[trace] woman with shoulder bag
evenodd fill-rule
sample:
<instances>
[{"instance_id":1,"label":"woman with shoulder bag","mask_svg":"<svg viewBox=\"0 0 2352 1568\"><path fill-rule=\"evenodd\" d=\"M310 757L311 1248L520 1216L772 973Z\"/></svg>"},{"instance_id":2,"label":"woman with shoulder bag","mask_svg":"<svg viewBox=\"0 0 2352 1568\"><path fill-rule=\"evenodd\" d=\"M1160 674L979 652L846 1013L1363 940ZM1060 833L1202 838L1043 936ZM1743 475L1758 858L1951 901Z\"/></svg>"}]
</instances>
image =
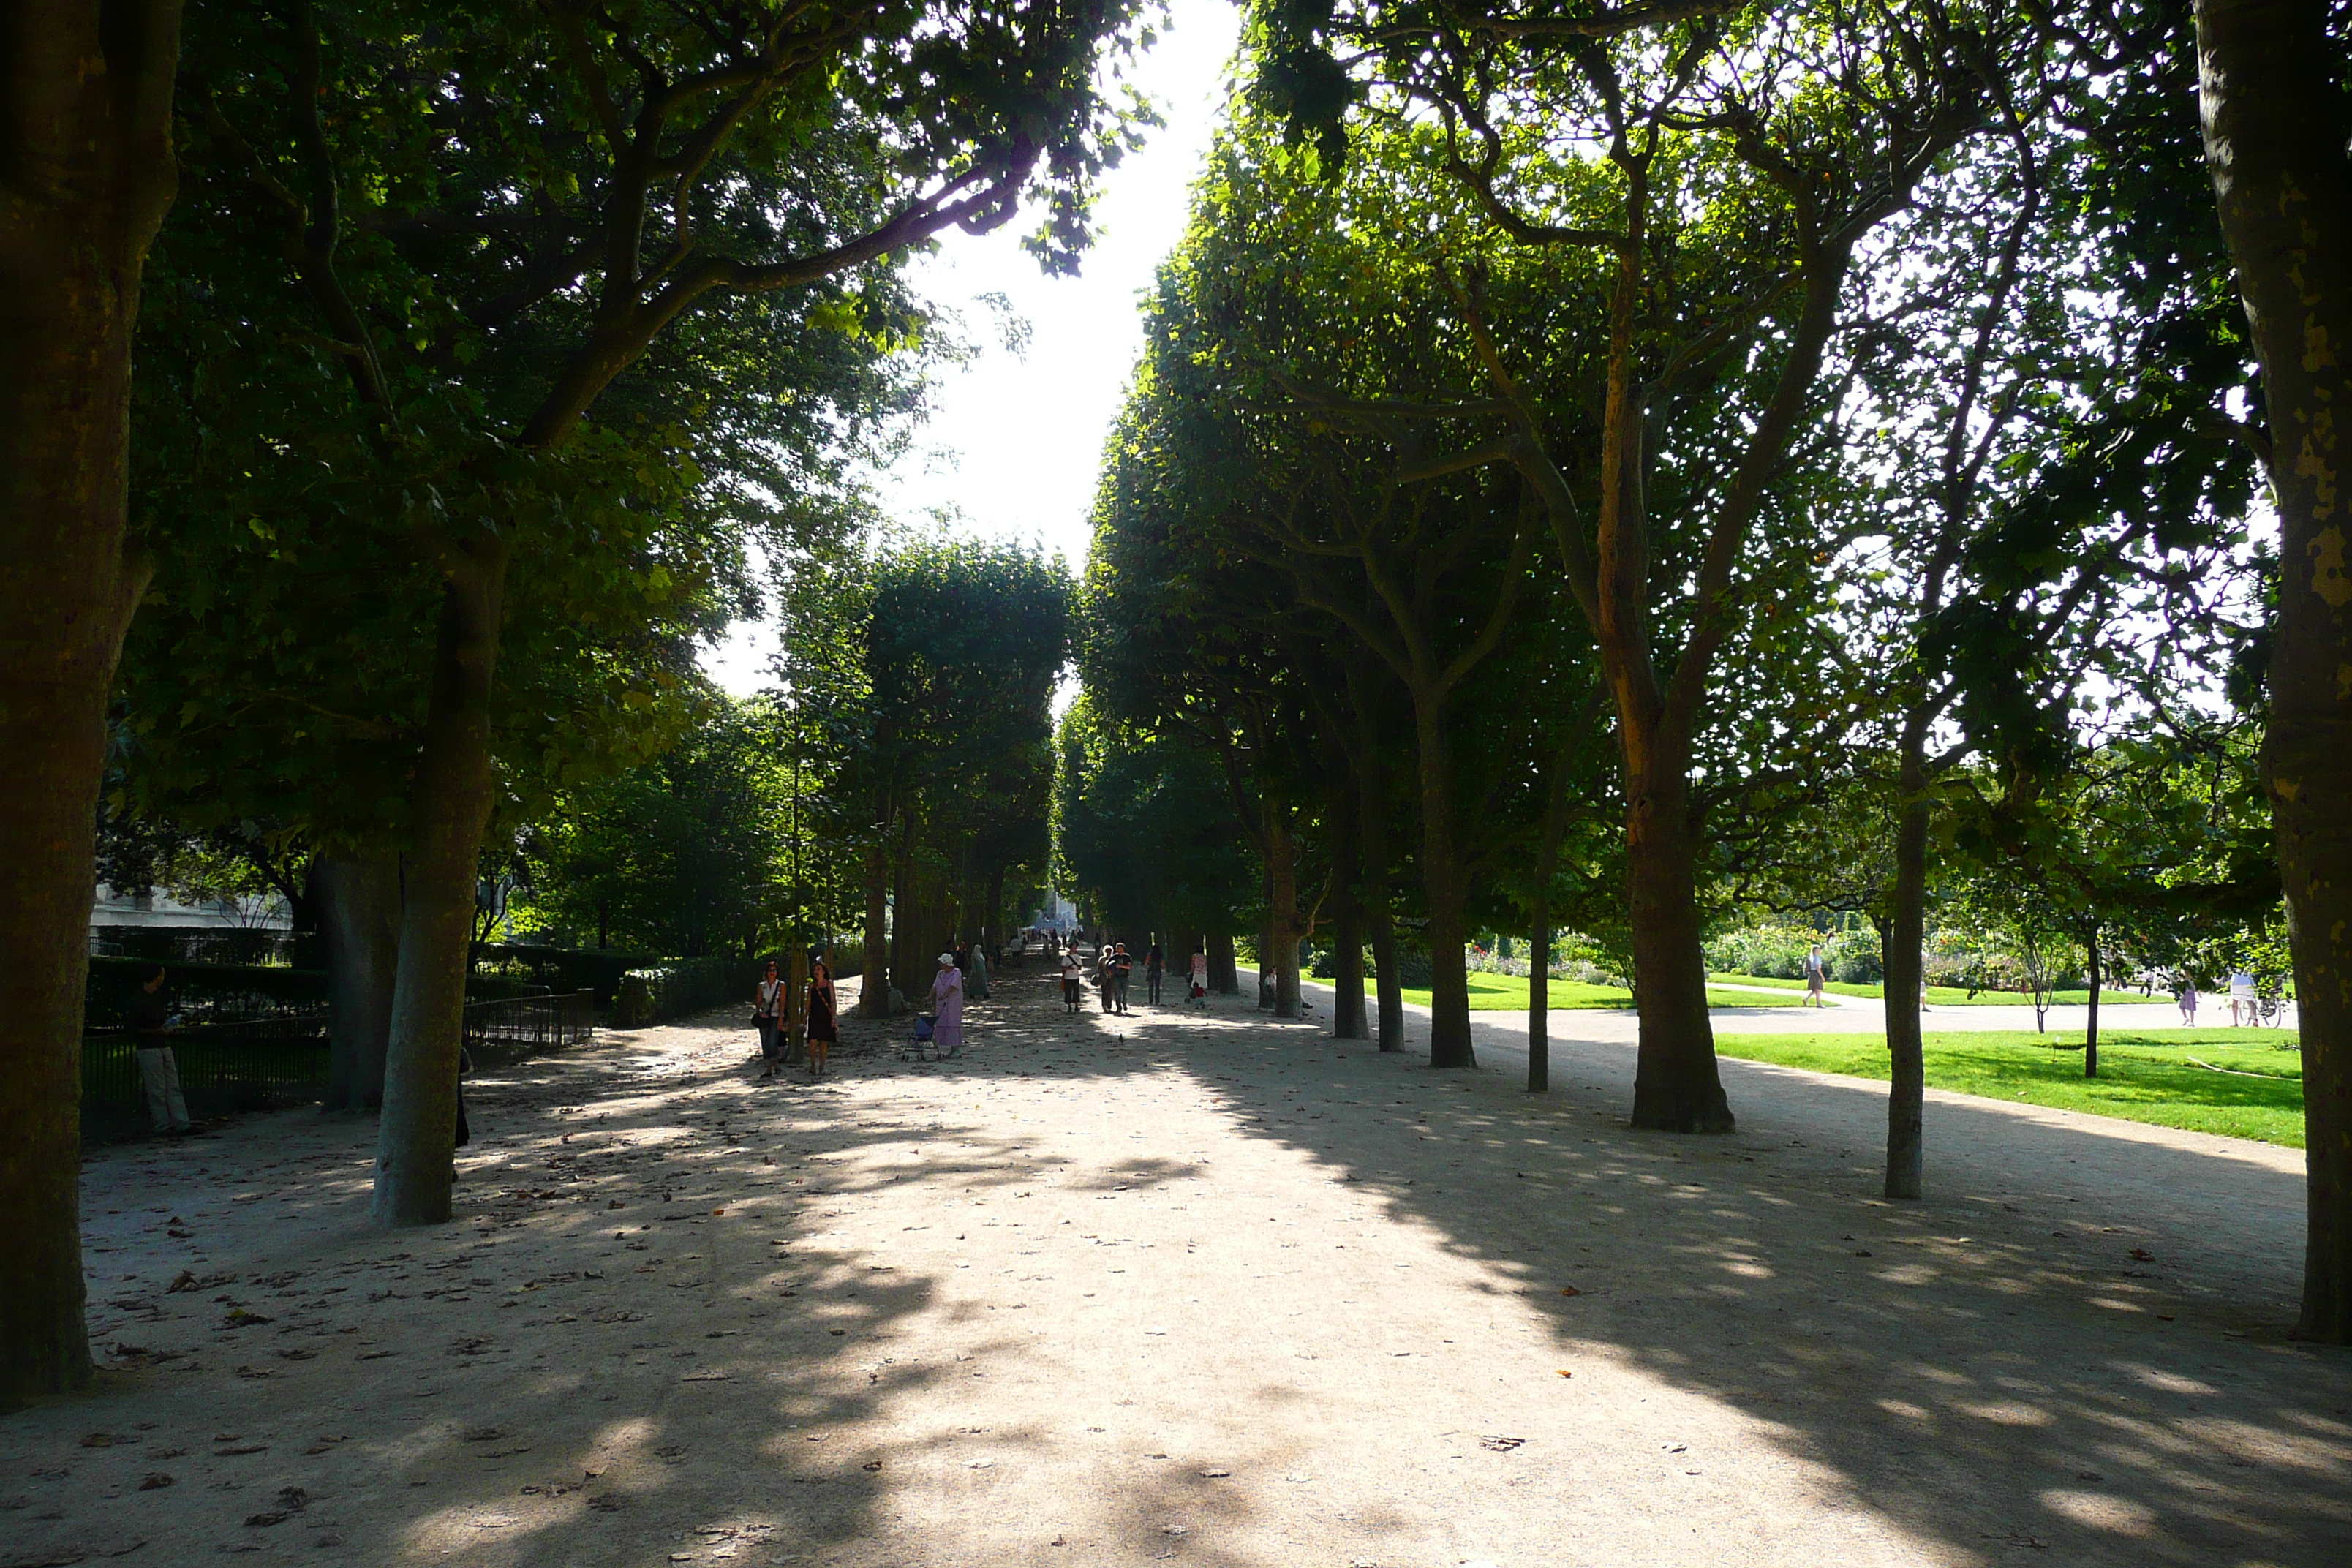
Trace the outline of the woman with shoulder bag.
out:
<instances>
[{"instance_id":1,"label":"woman with shoulder bag","mask_svg":"<svg viewBox=\"0 0 2352 1568\"><path fill-rule=\"evenodd\" d=\"M757 989L752 1023L758 1032L762 1063L760 1080L772 1080L777 1076L780 1047L779 1015L785 990L778 962L770 960Z\"/></svg>"}]
</instances>

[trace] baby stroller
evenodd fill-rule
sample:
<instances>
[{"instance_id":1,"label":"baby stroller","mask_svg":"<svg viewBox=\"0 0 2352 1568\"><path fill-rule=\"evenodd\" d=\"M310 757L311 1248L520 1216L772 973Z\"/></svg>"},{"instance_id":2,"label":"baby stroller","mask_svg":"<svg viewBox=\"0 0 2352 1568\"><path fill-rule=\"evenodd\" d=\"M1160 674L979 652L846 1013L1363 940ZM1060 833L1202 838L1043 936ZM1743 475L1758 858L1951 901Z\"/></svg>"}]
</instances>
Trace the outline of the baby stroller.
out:
<instances>
[{"instance_id":1,"label":"baby stroller","mask_svg":"<svg viewBox=\"0 0 2352 1568\"><path fill-rule=\"evenodd\" d=\"M900 1054L900 1060L928 1061L934 1059L930 1053L934 1040L935 1020L932 1016L919 1014L913 1018L908 1044Z\"/></svg>"}]
</instances>

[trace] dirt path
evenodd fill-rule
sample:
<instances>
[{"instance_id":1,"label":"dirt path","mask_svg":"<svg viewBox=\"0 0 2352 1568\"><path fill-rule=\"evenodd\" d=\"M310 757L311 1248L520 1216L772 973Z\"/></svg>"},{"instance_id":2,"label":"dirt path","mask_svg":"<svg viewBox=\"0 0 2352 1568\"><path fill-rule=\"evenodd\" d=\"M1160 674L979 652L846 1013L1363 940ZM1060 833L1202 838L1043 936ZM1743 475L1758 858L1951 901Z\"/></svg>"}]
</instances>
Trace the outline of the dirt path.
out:
<instances>
[{"instance_id":1,"label":"dirt path","mask_svg":"<svg viewBox=\"0 0 2352 1568\"><path fill-rule=\"evenodd\" d=\"M306 1112L249 1121L194 1143L101 1152L88 1171L94 1324L120 1366L102 1394L0 1417L0 1563L212 1562L221 1552L325 1563L1315 1564L2331 1563L2352 1556L2352 1362L2279 1337L2295 1260L2275 1253L2277 1169L2181 1144L2104 1138L2040 1114L1985 1127L1986 1157L1943 1172L1938 1201L1896 1209L1873 1200L1865 1098L1808 1076L1727 1062L1743 1131L1718 1141L1635 1135L1622 1128L1624 1047L1599 1041L1563 1055L1552 1095L1532 1102L1498 1072L1444 1076L1235 1007L1064 1018L1043 981L1013 973L973 1013L971 1060L918 1067L878 1050L821 1088L754 1084L737 1021L647 1031L477 1081L457 1226L385 1236L363 1228L370 1130ZM2243 1225L2183 1221L2237 1207Z\"/></svg>"}]
</instances>

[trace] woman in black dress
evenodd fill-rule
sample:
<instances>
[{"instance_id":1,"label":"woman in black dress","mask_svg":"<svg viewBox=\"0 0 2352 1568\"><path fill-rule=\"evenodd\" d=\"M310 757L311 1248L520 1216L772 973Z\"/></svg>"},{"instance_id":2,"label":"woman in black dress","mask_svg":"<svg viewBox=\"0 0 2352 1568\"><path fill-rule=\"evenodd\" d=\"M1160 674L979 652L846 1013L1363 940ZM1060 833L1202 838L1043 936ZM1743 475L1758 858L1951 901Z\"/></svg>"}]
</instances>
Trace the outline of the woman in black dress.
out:
<instances>
[{"instance_id":1,"label":"woman in black dress","mask_svg":"<svg viewBox=\"0 0 2352 1568\"><path fill-rule=\"evenodd\" d=\"M838 1039L837 1013L834 982L827 963L818 959L812 966L807 1017L807 1037L813 1077L824 1077L830 1046Z\"/></svg>"}]
</instances>

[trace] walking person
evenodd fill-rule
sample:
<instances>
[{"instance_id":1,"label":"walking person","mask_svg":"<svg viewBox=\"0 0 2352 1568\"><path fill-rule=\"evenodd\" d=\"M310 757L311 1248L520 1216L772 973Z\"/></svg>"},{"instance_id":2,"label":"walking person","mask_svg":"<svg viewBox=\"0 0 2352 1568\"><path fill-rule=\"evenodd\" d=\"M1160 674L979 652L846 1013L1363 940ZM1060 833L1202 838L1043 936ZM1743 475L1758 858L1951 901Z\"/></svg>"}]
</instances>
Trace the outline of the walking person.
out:
<instances>
[{"instance_id":1,"label":"walking person","mask_svg":"<svg viewBox=\"0 0 2352 1568\"><path fill-rule=\"evenodd\" d=\"M1101 1010L1106 1014L1116 1012L1116 953L1108 945L1098 945L1097 949L1096 979Z\"/></svg>"},{"instance_id":2,"label":"walking person","mask_svg":"<svg viewBox=\"0 0 2352 1568\"><path fill-rule=\"evenodd\" d=\"M976 942L970 946L968 963L961 965L967 976L968 996L972 1000L985 1000L989 998L989 963L984 942Z\"/></svg>"},{"instance_id":3,"label":"walking person","mask_svg":"<svg viewBox=\"0 0 2352 1568\"><path fill-rule=\"evenodd\" d=\"M1161 993L1164 967L1163 952L1160 945L1156 940L1148 950L1146 964L1149 1004L1156 1006L1161 1004L1162 998Z\"/></svg>"},{"instance_id":4,"label":"walking person","mask_svg":"<svg viewBox=\"0 0 2352 1568\"><path fill-rule=\"evenodd\" d=\"M1196 949L1192 953L1189 965L1190 975L1189 998L1194 1005L1205 1006L1209 977L1207 956L1203 951Z\"/></svg>"},{"instance_id":5,"label":"walking person","mask_svg":"<svg viewBox=\"0 0 2352 1568\"><path fill-rule=\"evenodd\" d=\"M1825 1008L1824 990L1826 979L1826 970L1821 947L1815 944L1810 951L1804 964L1807 996L1801 1005Z\"/></svg>"},{"instance_id":6,"label":"walking person","mask_svg":"<svg viewBox=\"0 0 2352 1568\"><path fill-rule=\"evenodd\" d=\"M170 1037L173 1023L168 989L168 971L160 966L132 996L127 1016L128 1026L136 1038L135 1054L152 1129L157 1135L185 1134L193 1130Z\"/></svg>"},{"instance_id":7,"label":"walking person","mask_svg":"<svg viewBox=\"0 0 2352 1568\"><path fill-rule=\"evenodd\" d=\"M1075 952L1066 948L1060 954L1060 971L1063 991L1063 998L1066 1013L1076 1014L1081 1010L1083 971Z\"/></svg>"},{"instance_id":8,"label":"walking person","mask_svg":"<svg viewBox=\"0 0 2352 1568\"><path fill-rule=\"evenodd\" d=\"M828 963L820 958L812 963L806 1018L812 1079L822 1079L826 1073L829 1049L838 1039L838 1013L834 982Z\"/></svg>"},{"instance_id":9,"label":"walking person","mask_svg":"<svg viewBox=\"0 0 2352 1568\"><path fill-rule=\"evenodd\" d=\"M1129 1012L1129 992L1132 961L1125 942L1117 942L1113 946L1112 975L1117 1012L1123 1015Z\"/></svg>"},{"instance_id":10,"label":"walking person","mask_svg":"<svg viewBox=\"0 0 2352 1568\"><path fill-rule=\"evenodd\" d=\"M778 1074L780 1056L780 1015L785 989L778 963L772 959L766 965L763 976L758 984L752 1022L758 1033L762 1064L760 1081L772 1080Z\"/></svg>"},{"instance_id":11,"label":"walking person","mask_svg":"<svg viewBox=\"0 0 2352 1568\"><path fill-rule=\"evenodd\" d=\"M957 1055L961 1045L961 1016L965 998L962 975L952 952L942 952L939 957L939 973L935 978L932 994L935 1008L934 1042L939 1055L943 1058Z\"/></svg>"},{"instance_id":12,"label":"walking person","mask_svg":"<svg viewBox=\"0 0 2352 1568\"><path fill-rule=\"evenodd\" d=\"M2183 1026L2194 1027L2200 999L2193 979L2184 972L2176 994L2176 1002L2179 1011Z\"/></svg>"},{"instance_id":13,"label":"walking person","mask_svg":"<svg viewBox=\"0 0 2352 1568\"><path fill-rule=\"evenodd\" d=\"M2255 981L2250 972L2242 969L2231 972L2229 980L2232 1026L2252 1026L2259 1023L2259 1008Z\"/></svg>"}]
</instances>

